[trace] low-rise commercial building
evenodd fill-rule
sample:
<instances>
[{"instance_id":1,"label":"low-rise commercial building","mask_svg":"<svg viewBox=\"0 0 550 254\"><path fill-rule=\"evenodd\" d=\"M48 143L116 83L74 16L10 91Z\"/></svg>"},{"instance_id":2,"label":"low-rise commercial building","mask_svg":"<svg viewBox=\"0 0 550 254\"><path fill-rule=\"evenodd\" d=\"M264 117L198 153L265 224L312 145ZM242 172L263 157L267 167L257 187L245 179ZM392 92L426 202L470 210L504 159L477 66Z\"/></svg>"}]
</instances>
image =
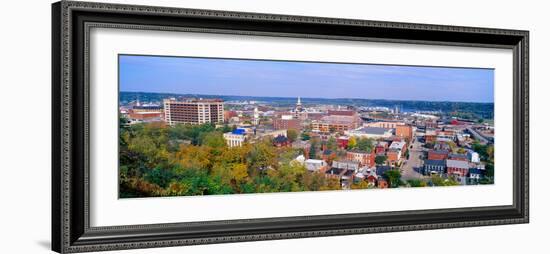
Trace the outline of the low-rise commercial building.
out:
<instances>
[{"instance_id":1,"label":"low-rise commercial building","mask_svg":"<svg viewBox=\"0 0 550 254\"><path fill-rule=\"evenodd\" d=\"M433 160L429 159L424 161L423 172L424 175L431 175L435 174L437 175L441 175L445 174L446 170L446 161L444 160Z\"/></svg>"},{"instance_id":2,"label":"low-rise commercial building","mask_svg":"<svg viewBox=\"0 0 550 254\"><path fill-rule=\"evenodd\" d=\"M469 165L467 161L461 160L456 160L448 159L446 160L447 174L450 175L454 175L464 177L468 175L469 171Z\"/></svg>"},{"instance_id":3,"label":"low-rise commercial building","mask_svg":"<svg viewBox=\"0 0 550 254\"><path fill-rule=\"evenodd\" d=\"M346 135L351 136L362 138L382 139L391 137L393 134L392 129L375 127L361 127L356 129L347 131L345 133Z\"/></svg>"},{"instance_id":4,"label":"low-rise commercial building","mask_svg":"<svg viewBox=\"0 0 550 254\"><path fill-rule=\"evenodd\" d=\"M333 161L332 164L332 168L338 168L351 170L355 172L356 172L360 169L360 165L359 162L348 160L342 160L338 161Z\"/></svg>"},{"instance_id":5,"label":"low-rise commercial building","mask_svg":"<svg viewBox=\"0 0 550 254\"><path fill-rule=\"evenodd\" d=\"M326 171L326 170L328 166L327 162L323 160L311 159L307 159L306 161L305 159L304 165L308 171L315 172L321 171L322 172Z\"/></svg>"}]
</instances>

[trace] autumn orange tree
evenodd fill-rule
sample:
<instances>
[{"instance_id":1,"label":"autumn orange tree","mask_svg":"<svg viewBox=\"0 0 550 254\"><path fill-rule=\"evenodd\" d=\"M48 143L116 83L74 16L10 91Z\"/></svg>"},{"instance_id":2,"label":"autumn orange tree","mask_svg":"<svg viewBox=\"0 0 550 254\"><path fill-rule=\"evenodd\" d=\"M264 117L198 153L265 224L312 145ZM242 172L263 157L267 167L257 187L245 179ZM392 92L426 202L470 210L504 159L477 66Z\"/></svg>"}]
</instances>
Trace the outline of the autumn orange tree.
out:
<instances>
[{"instance_id":1,"label":"autumn orange tree","mask_svg":"<svg viewBox=\"0 0 550 254\"><path fill-rule=\"evenodd\" d=\"M275 148L270 137L245 143L238 147L228 147L222 134L230 128L226 127L217 128L211 124L197 125L182 125L168 126L162 123L141 123L132 125L120 124L120 175L120 197L172 196L189 195L199 195L301 191L332 190L342 189L338 179L327 179L322 172L310 172L300 163L294 159L304 151L291 148Z\"/></svg>"}]
</instances>

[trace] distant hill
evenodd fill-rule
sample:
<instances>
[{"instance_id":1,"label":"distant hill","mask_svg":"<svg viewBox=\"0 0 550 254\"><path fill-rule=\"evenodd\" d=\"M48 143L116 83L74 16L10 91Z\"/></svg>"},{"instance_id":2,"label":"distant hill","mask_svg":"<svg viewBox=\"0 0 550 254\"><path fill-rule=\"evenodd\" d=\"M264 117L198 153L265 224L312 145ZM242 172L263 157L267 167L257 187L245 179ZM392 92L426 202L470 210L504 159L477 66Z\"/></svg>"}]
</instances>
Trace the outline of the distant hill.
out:
<instances>
[{"instance_id":1,"label":"distant hill","mask_svg":"<svg viewBox=\"0 0 550 254\"><path fill-rule=\"evenodd\" d=\"M349 99L341 98L337 99L317 98L301 98L303 105L313 105L328 104L359 107L383 107L394 108L397 106L402 112L423 111L440 111L444 113L448 113L456 111L459 112L472 113L487 119L492 119L494 116L494 103L455 102L443 101L420 101L369 99ZM290 106L296 103L297 98L281 97L267 97L245 96L221 95L187 94L157 93L141 92L119 92L120 105L124 105L132 102L139 98L140 102L146 103L148 102L159 103L166 98L188 98L192 97L199 98L220 98L226 101L259 101L264 103L275 104L282 106Z\"/></svg>"}]
</instances>

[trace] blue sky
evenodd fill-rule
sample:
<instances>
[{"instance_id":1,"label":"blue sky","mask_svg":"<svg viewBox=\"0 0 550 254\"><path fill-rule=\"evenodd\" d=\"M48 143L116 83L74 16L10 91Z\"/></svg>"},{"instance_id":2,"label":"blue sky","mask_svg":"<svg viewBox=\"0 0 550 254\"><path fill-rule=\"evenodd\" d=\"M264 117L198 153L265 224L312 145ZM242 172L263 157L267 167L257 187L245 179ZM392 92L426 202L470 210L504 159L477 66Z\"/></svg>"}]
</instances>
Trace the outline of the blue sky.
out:
<instances>
[{"instance_id":1,"label":"blue sky","mask_svg":"<svg viewBox=\"0 0 550 254\"><path fill-rule=\"evenodd\" d=\"M275 61L220 59L177 57L139 56L121 55L119 59L120 91L225 95L288 97L385 99L396 100L457 101L472 102L494 102L494 69L456 68L382 65Z\"/></svg>"}]
</instances>

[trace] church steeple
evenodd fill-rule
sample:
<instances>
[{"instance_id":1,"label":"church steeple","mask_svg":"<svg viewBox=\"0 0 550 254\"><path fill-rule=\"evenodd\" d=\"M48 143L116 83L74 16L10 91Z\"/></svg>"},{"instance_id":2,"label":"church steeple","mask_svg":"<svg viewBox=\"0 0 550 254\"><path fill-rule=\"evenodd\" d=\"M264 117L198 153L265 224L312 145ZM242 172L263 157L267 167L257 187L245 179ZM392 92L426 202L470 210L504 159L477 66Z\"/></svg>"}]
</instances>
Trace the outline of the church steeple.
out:
<instances>
[{"instance_id":1,"label":"church steeple","mask_svg":"<svg viewBox=\"0 0 550 254\"><path fill-rule=\"evenodd\" d=\"M297 100L296 106L301 106L301 99L299 96Z\"/></svg>"}]
</instances>

